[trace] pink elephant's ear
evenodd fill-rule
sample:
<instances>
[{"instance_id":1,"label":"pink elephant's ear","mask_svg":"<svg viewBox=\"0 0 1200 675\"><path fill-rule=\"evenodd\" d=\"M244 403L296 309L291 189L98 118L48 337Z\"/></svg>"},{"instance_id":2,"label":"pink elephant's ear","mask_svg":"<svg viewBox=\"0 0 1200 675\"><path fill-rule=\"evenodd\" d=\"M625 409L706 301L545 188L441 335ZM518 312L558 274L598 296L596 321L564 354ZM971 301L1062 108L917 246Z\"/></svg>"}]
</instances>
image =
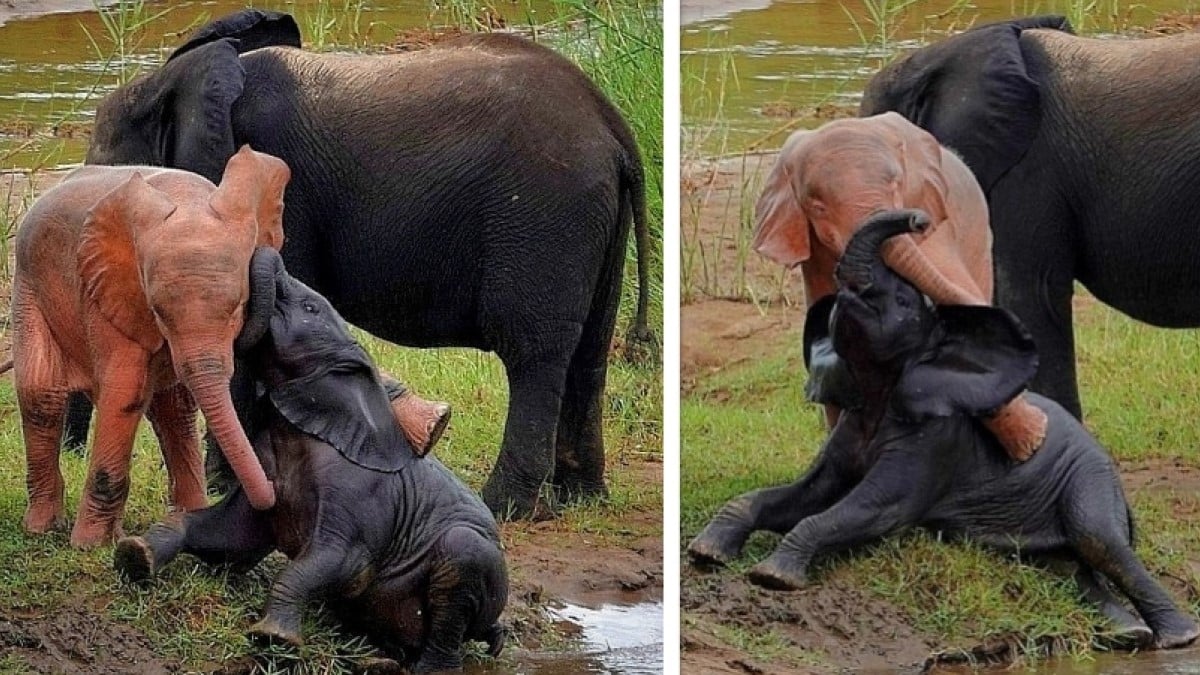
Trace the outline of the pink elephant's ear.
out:
<instances>
[{"instance_id":1,"label":"pink elephant's ear","mask_svg":"<svg viewBox=\"0 0 1200 675\"><path fill-rule=\"evenodd\" d=\"M76 257L83 295L118 331L152 354L160 348L164 339L158 328L142 287L139 274L141 263L135 242L137 232L161 225L176 210L176 206L165 193L148 184L141 174L135 172L129 179L108 193L89 209L81 231Z\"/></svg>"},{"instance_id":2,"label":"pink elephant's ear","mask_svg":"<svg viewBox=\"0 0 1200 675\"><path fill-rule=\"evenodd\" d=\"M755 225L752 244L753 250L769 260L788 267L792 267L810 258L811 250L808 220L800 206L789 166L790 154L786 145L768 176L764 189L755 206Z\"/></svg>"}]
</instances>

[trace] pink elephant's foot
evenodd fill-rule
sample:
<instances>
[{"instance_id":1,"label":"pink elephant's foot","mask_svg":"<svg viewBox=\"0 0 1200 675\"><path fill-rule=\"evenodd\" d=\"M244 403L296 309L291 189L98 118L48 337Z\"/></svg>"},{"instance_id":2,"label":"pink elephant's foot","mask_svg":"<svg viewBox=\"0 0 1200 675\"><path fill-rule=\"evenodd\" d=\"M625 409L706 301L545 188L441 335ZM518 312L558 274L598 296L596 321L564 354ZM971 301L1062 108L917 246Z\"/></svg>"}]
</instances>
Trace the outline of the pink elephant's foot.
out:
<instances>
[{"instance_id":1,"label":"pink elephant's foot","mask_svg":"<svg viewBox=\"0 0 1200 675\"><path fill-rule=\"evenodd\" d=\"M446 428L451 416L451 408L448 403L428 401L408 391L391 401L394 414L407 439L413 444L417 456L425 456L439 440Z\"/></svg>"},{"instance_id":2,"label":"pink elephant's foot","mask_svg":"<svg viewBox=\"0 0 1200 675\"><path fill-rule=\"evenodd\" d=\"M1043 411L1027 402L1023 394L1005 405L993 416L984 420L984 424L995 436L1004 448L1011 459L1018 462L1024 462L1031 458L1041 446L1045 438L1047 423L1047 417Z\"/></svg>"},{"instance_id":3,"label":"pink elephant's foot","mask_svg":"<svg viewBox=\"0 0 1200 675\"><path fill-rule=\"evenodd\" d=\"M94 517L88 518L80 516L76 521L71 534L70 543L73 548L84 550L88 550L111 544L125 535L122 528L116 521Z\"/></svg>"},{"instance_id":4,"label":"pink elephant's foot","mask_svg":"<svg viewBox=\"0 0 1200 675\"><path fill-rule=\"evenodd\" d=\"M31 503L27 509L23 519L23 526L26 531L33 534L43 534L66 527L66 520L63 507L61 502L41 501L43 502Z\"/></svg>"}]
</instances>

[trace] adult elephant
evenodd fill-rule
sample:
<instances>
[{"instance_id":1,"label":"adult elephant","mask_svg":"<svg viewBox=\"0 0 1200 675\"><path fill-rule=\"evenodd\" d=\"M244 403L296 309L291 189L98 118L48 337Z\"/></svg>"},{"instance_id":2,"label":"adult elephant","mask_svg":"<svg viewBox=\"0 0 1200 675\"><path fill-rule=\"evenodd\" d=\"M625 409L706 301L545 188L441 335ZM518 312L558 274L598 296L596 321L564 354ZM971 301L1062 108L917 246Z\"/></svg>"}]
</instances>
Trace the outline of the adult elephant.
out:
<instances>
[{"instance_id":1,"label":"adult elephant","mask_svg":"<svg viewBox=\"0 0 1200 675\"><path fill-rule=\"evenodd\" d=\"M1139 320L1163 327L1200 326L1200 268L1195 262L1196 214L1200 204L1200 76L1191 65L1200 49L1200 34L1148 40L1095 40L1075 36L1063 16L1041 16L982 26L916 51L884 68L869 83L859 112L867 116L894 109L961 155L986 192L993 232L998 303L1014 311L1033 334L1042 362L1032 387L1081 416L1076 380L1072 324L1073 281L1078 279L1101 301Z\"/></svg>"},{"instance_id":2,"label":"adult elephant","mask_svg":"<svg viewBox=\"0 0 1200 675\"><path fill-rule=\"evenodd\" d=\"M498 516L531 517L544 481L551 479L560 498L578 498L605 494L602 407L608 352L616 318L628 231L634 224L641 281L634 339L650 339L646 318L648 261L642 166L632 134L616 109L576 66L548 49L512 35L472 35L414 53L387 55L319 54L301 51L299 30L290 15L247 9L204 26L159 69L120 88L100 104L87 162L111 164L146 163L180 167L217 179L226 158L243 142L284 159L293 171L285 202L283 258L289 272L327 297L347 320L384 339L417 347L462 346L495 351L506 367L511 399L499 458L482 494Z\"/></svg>"}]
</instances>

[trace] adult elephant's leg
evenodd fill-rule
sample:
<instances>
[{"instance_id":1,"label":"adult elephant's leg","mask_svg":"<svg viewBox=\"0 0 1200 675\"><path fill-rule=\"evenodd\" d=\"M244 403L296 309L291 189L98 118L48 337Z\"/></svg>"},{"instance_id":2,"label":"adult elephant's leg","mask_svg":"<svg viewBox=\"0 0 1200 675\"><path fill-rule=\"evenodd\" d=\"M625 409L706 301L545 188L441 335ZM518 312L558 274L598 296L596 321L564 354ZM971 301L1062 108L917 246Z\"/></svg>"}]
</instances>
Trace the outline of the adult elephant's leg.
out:
<instances>
[{"instance_id":1,"label":"adult elephant's leg","mask_svg":"<svg viewBox=\"0 0 1200 675\"><path fill-rule=\"evenodd\" d=\"M184 385L179 384L159 392L154 396L147 411L147 416L160 443L170 483L171 504L176 509L183 511L195 511L207 506L204 474L200 456L196 425L197 408L190 394Z\"/></svg>"},{"instance_id":2,"label":"adult elephant's leg","mask_svg":"<svg viewBox=\"0 0 1200 675\"><path fill-rule=\"evenodd\" d=\"M726 564L739 554L743 545L753 531L767 530L783 534L793 529L802 519L828 509L846 494L853 484L827 461L826 453L822 453L816 462L800 480L792 484L752 491L735 498L724 505L688 547L688 555L694 562L702 564Z\"/></svg>"},{"instance_id":3,"label":"adult elephant's leg","mask_svg":"<svg viewBox=\"0 0 1200 675\"><path fill-rule=\"evenodd\" d=\"M568 365L579 341L583 325L574 322L545 319L537 323L525 323L525 330L514 329L514 338L504 340L498 352L506 367L509 385L509 404L502 445L494 469L482 492L484 501L499 519L524 519L550 514L554 505L542 505L547 509L539 512L538 503L541 487L552 475L557 429Z\"/></svg>"},{"instance_id":4,"label":"adult elephant's leg","mask_svg":"<svg viewBox=\"0 0 1200 675\"><path fill-rule=\"evenodd\" d=\"M607 375L608 355L615 326L622 285L621 281L624 258L620 256L606 263L607 269L597 285L579 343L570 361L558 424L553 482L559 498L568 501L608 496L604 479L605 459L603 432L604 393ZM620 237L621 246L610 245L610 258L614 258L612 251L624 252L625 237Z\"/></svg>"},{"instance_id":5,"label":"adult elephant's leg","mask_svg":"<svg viewBox=\"0 0 1200 675\"><path fill-rule=\"evenodd\" d=\"M63 430L62 447L67 451L82 455L85 451L88 433L93 411L93 406L87 395L81 392L74 392L67 398L67 405L66 418Z\"/></svg>"},{"instance_id":6,"label":"adult elephant's leg","mask_svg":"<svg viewBox=\"0 0 1200 675\"><path fill-rule=\"evenodd\" d=\"M936 469L918 454L897 449L886 451L865 477L842 499L826 511L805 518L788 533L769 557L758 564L748 573L752 583L772 589L793 589L806 585L808 567L815 556L867 543L915 524L935 497L937 484Z\"/></svg>"},{"instance_id":7,"label":"adult elephant's leg","mask_svg":"<svg viewBox=\"0 0 1200 675\"><path fill-rule=\"evenodd\" d=\"M1077 387L1073 325L1072 297L1074 290L1076 252L1072 250L1070 215L1050 197L1023 188L1033 182L1049 182L1049 177L1023 177L1002 181L990 197L996 276L996 304L1014 312L1033 336L1039 355L1039 368L1030 389L1056 401L1078 419L1083 416Z\"/></svg>"},{"instance_id":8,"label":"adult elephant's leg","mask_svg":"<svg viewBox=\"0 0 1200 675\"><path fill-rule=\"evenodd\" d=\"M182 552L189 553L210 564L227 564L242 569L253 567L275 547L273 531L265 514L252 508L243 491L238 487L214 506L197 511L173 514L165 521L152 525L144 535L124 538L117 543L113 566L129 580L138 581L151 577Z\"/></svg>"}]
</instances>

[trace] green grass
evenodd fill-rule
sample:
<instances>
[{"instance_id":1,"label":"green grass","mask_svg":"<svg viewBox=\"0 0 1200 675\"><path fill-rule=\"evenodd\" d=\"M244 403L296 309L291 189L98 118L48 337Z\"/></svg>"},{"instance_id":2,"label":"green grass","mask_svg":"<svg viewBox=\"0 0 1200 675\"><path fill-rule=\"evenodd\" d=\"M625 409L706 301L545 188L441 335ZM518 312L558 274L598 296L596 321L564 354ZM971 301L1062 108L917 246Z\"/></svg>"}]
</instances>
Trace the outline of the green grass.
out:
<instances>
[{"instance_id":1,"label":"green grass","mask_svg":"<svg viewBox=\"0 0 1200 675\"><path fill-rule=\"evenodd\" d=\"M913 627L936 638L945 648L968 648L989 638L1014 636L1029 648L1053 643L1058 651L1083 655L1102 626L1096 614L1076 600L1074 583L1057 574L965 543L945 544L926 534L912 533L888 539L864 552L832 559L818 567L814 584L834 576L889 600L908 616ZM802 388L806 372L791 340L772 357L706 379L681 401L682 466L682 542L687 543L721 504L744 491L795 480L812 460L825 434L820 408L804 400ZM1076 320L1081 382L1088 425L1120 463L1171 461L1200 469L1200 429L1194 423L1194 411L1200 407L1200 336L1194 331L1170 331L1146 327L1095 303L1087 303ZM1177 599L1194 613L1200 612L1197 596L1200 522L1193 517L1200 503L1189 490L1144 490L1130 495L1138 526L1138 552L1149 569L1163 580L1172 578L1188 592ZM732 579L770 553L779 538L757 533L735 565L719 573ZM733 637L727 643L763 659L808 657L774 640L749 642Z\"/></svg>"},{"instance_id":2,"label":"green grass","mask_svg":"<svg viewBox=\"0 0 1200 675\"><path fill-rule=\"evenodd\" d=\"M25 504L23 447L11 379L0 380L0 560L0 616L54 614L58 607L86 607L103 619L128 624L147 635L158 656L195 669L252 651L242 634L261 610L270 582L284 562L276 555L247 577L229 577L183 556L145 590L119 583L111 568L111 549L80 553L69 548L66 533L30 538L19 527ZM660 335L662 322L662 49L661 4L636 0L594 3L571 0L556 3L551 15L538 15L537 39L575 59L618 105L636 133L645 166L652 254L650 325ZM615 355L609 367L604 424L611 498L605 502L574 505L564 511L556 528L587 536L595 546L620 546L631 540L657 534L629 521L633 513L662 513L662 484L645 480L644 465L662 463L662 364L634 365ZM502 366L493 355L457 349L423 351L397 348L363 335L363 341L382 369L400 378L424 396L451 402L455 418L434 453L473 488L481 488L496 457L507 409L507 389ZM338 632L334 625L313 615L306 626L307 645L299 655L278 650L269 651L258 665L263 672L345 672L354 657L367 651L360 639ZM387 42L395 28L364 23L359 2L338 1L297 17L307 42L324 49L374 49L373 41ZM156 443L145 424L137 439L125 530L138 534L164 516L167 502L166 484ZM123 82L131 74L121 67L139 44L154 42L147 30L154 22L140 2L110 14L104 23L107 35L91 36L96 49L110 50L111 76ZM637 284L631 242L617 335L622 335L632 322ZM64 456L69 512L74 512L84 480L84 460ZM0 236L6 246L29 198L0 191L0 201L9 204L16 218L0 211ZM539 526L516 524L504 528L509 549L537 536ZM23 672L20 660L0 656L0 672ZM459 3L460 17L476 16L483 5ZM17 169L35 172L54 162L40 160ZM557 644L554 635L533 636L538 644ZM5 267L0 282L6 288L9 280Z\"/></svg>"}]
</instances>

